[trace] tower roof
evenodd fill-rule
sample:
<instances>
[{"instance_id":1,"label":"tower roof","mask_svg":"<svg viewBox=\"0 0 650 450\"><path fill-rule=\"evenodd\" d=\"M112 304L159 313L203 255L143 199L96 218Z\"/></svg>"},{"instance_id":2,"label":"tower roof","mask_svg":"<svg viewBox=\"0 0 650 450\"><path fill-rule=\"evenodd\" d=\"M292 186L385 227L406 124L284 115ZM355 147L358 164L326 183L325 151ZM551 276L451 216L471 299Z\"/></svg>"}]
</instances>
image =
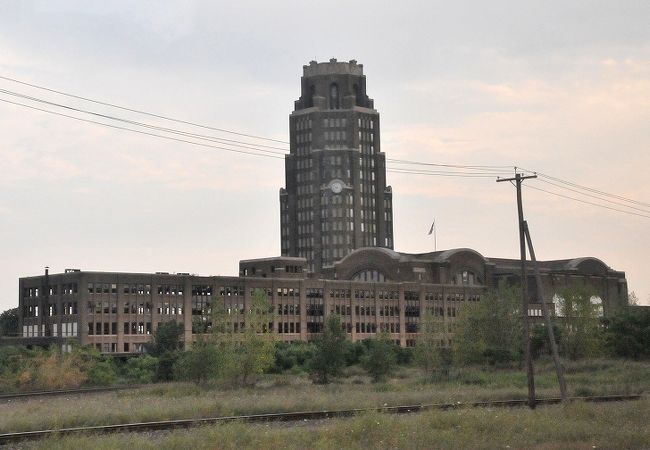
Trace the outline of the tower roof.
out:
<instances>
[{"instance_id":1,"label":"tower roof","mask_svg":"<svg viewBox=\"0 0 650 450\"><path fill-rule=\"evenodd\" d=\"M303 76L308 77L313 76L339 74L340 75L350 75L363 76L363 64L358 64L356 60L351 60L348 62L338 62L336 58L332 58L327 62L323 62L319 63L313 60L307 65L303 65Z\"/></svg>"}]
</instances>

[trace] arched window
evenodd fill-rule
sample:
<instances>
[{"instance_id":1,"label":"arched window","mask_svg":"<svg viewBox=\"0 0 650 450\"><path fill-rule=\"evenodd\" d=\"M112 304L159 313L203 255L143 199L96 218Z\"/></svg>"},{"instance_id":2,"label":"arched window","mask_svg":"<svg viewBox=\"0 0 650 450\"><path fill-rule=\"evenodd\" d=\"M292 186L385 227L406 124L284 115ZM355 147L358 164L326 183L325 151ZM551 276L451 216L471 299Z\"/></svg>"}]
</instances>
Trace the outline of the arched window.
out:
<instances>
[{"instance_id":1,"label":"arched window","mask_svg":"<svg viewBox=\"0 0 650 450\"><path fill-rule=\"evenodd\" d=\"M457 285L470 285L481 284L480 281L473 271L466 270L461 271L457 272L454 278L453 282Z\"/></svg>"},{"instance_id":2,"label":"arched window","mask_svg":"<svg viewBox=\"0 0 650 450\"><path fill-rule=\"evenodd\" d=\"M386 278L384 274L379 271L370 269L366 269L356 273L352 278L352 281L360 281L381 282L385 282Z\"/></svg>"},{"instance_id":3,"label":"arched window","mask_svg":"<svg viewBox=\"0 0 650 450\"><path fill-rule=\"evenodd\" d=\"M340 108L339 103L339 93L338 86L335 82L330 85L330 109L338 109Z\"/></svg>"}]
</instances>

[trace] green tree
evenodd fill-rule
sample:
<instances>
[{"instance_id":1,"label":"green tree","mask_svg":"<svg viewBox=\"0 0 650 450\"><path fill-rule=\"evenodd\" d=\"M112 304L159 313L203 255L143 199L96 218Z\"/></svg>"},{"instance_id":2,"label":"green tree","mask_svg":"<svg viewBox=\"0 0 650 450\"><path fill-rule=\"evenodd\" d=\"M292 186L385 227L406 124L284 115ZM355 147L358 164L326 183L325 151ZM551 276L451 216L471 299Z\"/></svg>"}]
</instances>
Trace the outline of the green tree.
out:
<instances>
[{"instance_id":1,"label":"green tree","mask_svg":"<svg viewBox=\"0 0 650 450\"><path fill-rule=\"evenodd\" d=\"M541 324L537 324L532 328L531 337L531 353L533 358L538 358L543 354L551 354L551 349L549 336L545 325ZM556 324L558 323L552 323L556 343L559 349L561 346L563 329Z\"/></svg>"},{"instance_id":2,"label":"green tree","mask_svg":"<svg viewBox=\"0 0 650 450\"><path fill-rule=\"evenodd\" d=\"M562 343L561 348L568 358L574 360L586 357L593 357L602 355L604 344L604 335L600 320L602 313L602 304L591 288L585 285L573 285L561 291L556 297L557 302L556 312L560 319L559 323L563 324Z\"/></svg>"},{"instance_id":3,"label":"green tree","mask_svg":"<svg viewBox=\"0 0 650 450\"><path fill-rule=\"evenodd\" d=\"M356 364L360 364L363 358L366 354L368 350L367 342L363 341L351 342L346 340L344 344L344 350L345 366L351 366Z\"/></svg>"},{"instance_id":4,"label":"green tree","mask_svg":"<svg viewBox=\"0 0 650 450\"><path fill-rule=\"evenodd\" d=\"M158 357L169 352L175 352L181 349L183 344L182 339L184 332L184 327L182 323L177 323L173 321L168 321L160 324L156 329L153 335L153 340L151 344L147 346L147 350L150 355Z\"/></svg>"},{"instance_id":5,"label":"green tree","mask_svg":"<svg viewBox=\"0 0 650 450\"><path fill-rule=\"evenodd\" d=\"M451 354L449 350L441 345L441 336L444 336L444 318L428 313L422 317L419 327L419 333L414 352L414 359L416 364L428 374L432 375L438 372L448 375L451 362Z\"/></svg>"},{"instance_id":6,"label":"green tree","mask_svg":"<svg viewBox=\"0 0 650 450\"><path fill-rule=\"evenodd\" d=\"M295 368L299 368L295 370L300 370L305 368L312 357L314 352L314 344L301 341L296 341L291 343L283 342L275 342L275 348L274 361L270 372L275 373L280 373Z\"/></svg>"},{"instance_id":7,"label":"green tree","mask_svg":"<svg viewBox=\"0 0 650 450\"><path fill-rule=\"evenodd\" d=\"M607 349L612 355L627 358L639 359L650 357L650 308L645 307L643 308L635 307L637 308L629 308L610 318L603 319L603 323L606 329L605 334L605 344Z\"/></svg>"},{"instance_id":8,"label":"green tree","mask_svg":"<svg viewBox=\"0 0 650 450\"><path fill-rule=\"evenodd\" d=\"M310 371L314 377L315 382L322 384L327 384L332 377L339 376L345 363L346 343L346 334L342 327L340 316L333 315L329 315L326 320L323 332L315 339L315 352L310 362L309 367Z\"/></svg>"},{"instance_id":9,"label":"green tree","mask_svg":"<svg viewBox=\"0 0 650 450\"><path fill-rule=\"evenodd\" d=\"M174 373L174 366L179 356L180 351L183 345L182 339L184 332L184 328L183 324L169 321L160 324L154 333L153 338L153 342L147 346L148 353L158 359L156 378L160 381L168 381L173 379Z\"/></svg>"},{"instance_id":10,"label":"green tree","mask_svg":"<svg viewBox=\"0 0 650 450\"><path fill-rule=\"evenodd\" d=\"M432 373L436 371L438 367L438 358L437 350L440 346L440 339L439 334L443 332L444 320L442 317L437 317L432 314L428 313L421 318L419 326L419 334L416 343L414 356L416 364L428 373Z\"/></svg>"},{"instance_id":11,"label":"green tree","mask_svg":"<svg viewBox=\"0 0 650 450\"><path fill-rule=\"evenodd\" d=\"M275 336L271 329L273 318L272 308L264 291L258 289L252 294L250 307L244 310L243 315L244 327L241 326L242 313L236 308L226 308L224 303L213 306L212 335L211 341L219 351L219 377L224 381L232 385L246 386L254 382L254 377L271 367L275 352Z\"/></svg>"},{"instance_id":12,"label":"green tree","mask_svg":"<svg viewBox=\"0 0 650 450\"><path fill-rule=\"evenodd\" d=\"M497 289L488 291L478 303L463 305L457 317L452 349L455 360L462 364L473 363L487 363L491 365L513 361L521 360L522 350L522 318L521 313L520 290L514 287L510 287L502 282Z\"/></svg>"},{"instance_id":13,"label":"green tree","mask_svg":"<svg viewBox=\"0 0 650 450\"><path fill-rule=\"evenodd\" d=\"M201 340L194 343L190 349L182 353L176 361L174 365L174 374L176 379L191 381L197 384L203 385L217 380L220 374L219 370L221 360L219 350L216 345L208 340Z\"/></svg>"},{"instance_id":14,"label":"green tree","mask_svg":"<svg viewBox=\"0 0 650 450\"><path fill-rule=\"evenodd\" d=\"M18 308L14 308L5 311L0 314L0 336L15 336L19 335L19 328Z\"/></svg>"},{"instance_id":15,"label":"green tree","mask_svg":"<svg viewBox=\"0 0 650 450\"><path fill-rule=\"evenodd\" d=\"M158 358L146 354L138 357L129 358L124 366L124 376L131 382L140 384L151 383L153 382L158 371Z\"/></svg>"},{"instance_id":16,"label":"green tree","mask_svg":"<svg viewBox=\"0 0 650 450\"><path fill-rule=\"evenodd\" d=\"M396 364L396 345L391 341L389 333L378 333L374 339L370 339L368 343L368 351L362 360L362 366L372 378L374 383L385 380L392 372Z\"/></svg>"}]
</instances>

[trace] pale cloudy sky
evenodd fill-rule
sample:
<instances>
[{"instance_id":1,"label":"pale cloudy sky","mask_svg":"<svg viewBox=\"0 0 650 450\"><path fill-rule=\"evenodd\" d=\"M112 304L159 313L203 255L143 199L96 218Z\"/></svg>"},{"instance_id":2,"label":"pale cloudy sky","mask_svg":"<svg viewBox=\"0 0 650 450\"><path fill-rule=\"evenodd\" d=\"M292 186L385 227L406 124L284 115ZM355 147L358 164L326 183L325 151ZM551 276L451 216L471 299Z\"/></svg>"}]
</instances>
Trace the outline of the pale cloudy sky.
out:
<instances>
[{"instance_id":1,"label":"pale cloudy sky","mask_svg":"<svg viewBox=\"0 0 650 450\"><path fill-rule=\"evenodd\" d=\"M302 66L311 60L356 59L364 65L368 88L382 119L382 148L388 157L448 164L520 166L650 204L650 3L646 1L495 1L489 2L385 1L273 2L45 1L0 1L0 75L122 105L214 126L284 140L288 139L288 116L299 93ZM46 264L56 273L69 267L109 271L175 271L234 276L239 259L279 255L278 189L284 185L283 161L221 152L72 121L0 102L0 311L18 304L18 277L40 274ZM471 247L487 256L518 257L514 188L490 179L447 178L390 173L388 179L394 190L396 250L410 252L432 251L434 242L426 234L434 216L438 224L438 248ZM629 286L645 304L650 302L650 219L585 205L529 189L524 190L525 211L540 260L594 255L627 275ZM0 80L0 88L71 103L68 99ZM527 184L573 196L579 195L531 180ZM106 108L74 101L75 105L116 113Z\"/></svg>"}]
</instances>

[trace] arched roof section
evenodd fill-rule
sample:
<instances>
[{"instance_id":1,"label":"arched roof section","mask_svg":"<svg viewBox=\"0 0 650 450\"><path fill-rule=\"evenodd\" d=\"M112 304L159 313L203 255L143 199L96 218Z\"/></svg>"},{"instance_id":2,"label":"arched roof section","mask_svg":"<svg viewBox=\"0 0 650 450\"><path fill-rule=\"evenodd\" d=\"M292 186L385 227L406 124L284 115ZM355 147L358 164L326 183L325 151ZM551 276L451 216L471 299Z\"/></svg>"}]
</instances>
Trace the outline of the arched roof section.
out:
<instances>
[{"instance_id":1,"label":"arched roof section","mask_svg":"<svg viewBox=\"0 0 650 450\"><path fill-rule=\"evenodd\" d=\"M597 258L593 257L582 257L580 258L576 258L568 261L565 267L569 270L576 270L581 273L588 274L593 274L604 275L608 273L610 269L603 261Z\"/></svg>"},{"instance_id":2,"label":"arched roof section","mask_svg":"<svg viewBox=\"0 0 650 450\"><path fill-rule=\"evenodd\" d=\"M435 262L448 265L448 282L453 282L452 280L456 279L457 275L467 271L475 275L474 281L478 284L484 284L486 281L485 269L487 261L485 257L475 250L467 248L460 248L443 251L435 257Z\"/></svg>"},{"instance_id":3,"label":"arched roof section","mask_svg":"<svg viewBox=\"0 0 650 450\"><path fill-rule=\"evenodd\" d=\"M476 258L485 263L486 261L485 257L481 254L473 249L467 248L459 248L455 249L451 249L443 251L437 254L434 259L437 262L448 262L459 257L466 257L464 258L472 257Z\"/></svg>"},{"instance_id":4,"label":"arched roof section","mask_svg":"<svg viewBox=\"0 0 650 450\"><path fill-rule=\"evenodd\" d=\"M347 255L341 260L335 264L335 268L338 279L345 280L353 279L354 275L365 270L375 270L381 272L385 277L387 281L397 279L397 274L398 264L400 260L400 254L390 249L378 247L366 247L354 251Z\"/></svg>"}]
</instances>

